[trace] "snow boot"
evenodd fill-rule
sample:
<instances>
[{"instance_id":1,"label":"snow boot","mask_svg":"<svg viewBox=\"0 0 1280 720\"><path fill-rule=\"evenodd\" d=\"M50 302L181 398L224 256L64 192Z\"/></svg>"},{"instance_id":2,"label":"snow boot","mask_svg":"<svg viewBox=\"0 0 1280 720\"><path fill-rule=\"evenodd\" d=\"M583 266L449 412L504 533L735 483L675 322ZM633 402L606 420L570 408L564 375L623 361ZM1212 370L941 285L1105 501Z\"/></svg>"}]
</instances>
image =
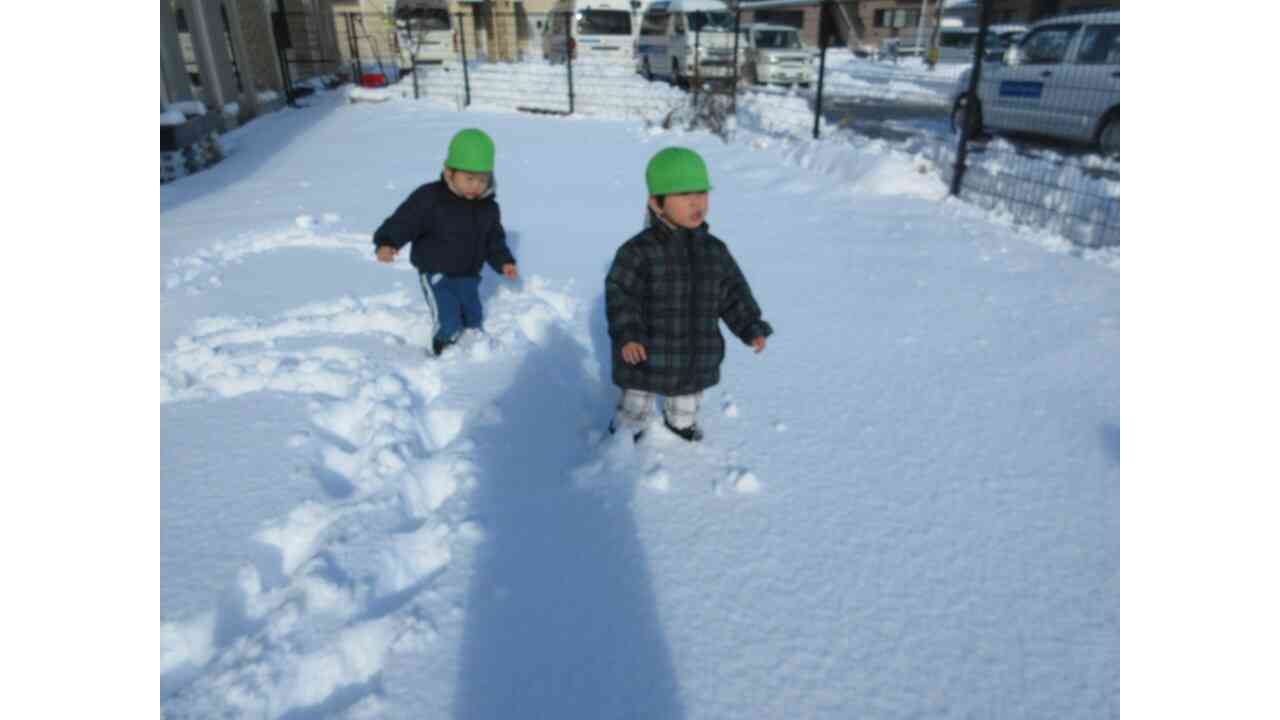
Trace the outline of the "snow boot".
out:
<instances>
[{"instance_id":1,"label":"snow boot","mask_svg":"<svg viewBox=\"0 0 1280 720\"><path fill-rule=\"evenodd\" d=\"M439 338L433 338L432 343L432 352L434 356L439 357L443 351L455 343L455 340L443 340Z\"/></svg>"},{"instance_id":2,"label":"snow boot","mask_svg":"<svg viewBox=\"0 0 1280 720\"><path fill-rule=\"evenodd\" d=\"M645 430L641 429L633 434L633 443L638 443L645 434ZM613 421L611 420L608 427L608 431L610 435L616 434L617 429L615 426Z\"/></svg>"},{"instance_id":3,"label":"snow boot","mask_svg":"<svg viewBox=\"0 0 1280 720\"><path fill-rule=\"evenodd\" d=\"M677 428L672 425L664 417L664 425L672 432L683 439L691 443L703 440L703 434L699 427L695 424L683 429Z\"/></svg>"}]
</instances>

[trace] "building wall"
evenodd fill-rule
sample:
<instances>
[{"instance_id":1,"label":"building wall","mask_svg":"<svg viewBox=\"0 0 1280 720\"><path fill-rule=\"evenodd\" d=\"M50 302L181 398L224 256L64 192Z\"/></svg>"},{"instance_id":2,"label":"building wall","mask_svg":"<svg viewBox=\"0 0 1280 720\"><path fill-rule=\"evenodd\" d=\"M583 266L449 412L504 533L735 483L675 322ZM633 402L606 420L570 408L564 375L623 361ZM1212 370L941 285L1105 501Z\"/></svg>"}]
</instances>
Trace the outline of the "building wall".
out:
<instances>
[{"instance_id":1,"label":"building wall","mask_svg":"<svg viewBox=\"0 0 1280 720\"><path fill-rule=\"evenodd\" d=\"M936 13L939 0L929 0L927 6L919 0L865 0L859 4L859 16L865 29L861 42L865 49L872 51L880 50L885 40L897 39L903 48L916 47L918 36L921 48L927 45L936 21ZM909 25L894 27L887 24L877 26L876 16L890 13L911 15ZM887 22L895 22L896 18Z\"/></svg>"},{"instance_id":2,"label":"building wall","mask_svg":"<svg viewBox=\"0 0 1280 720\"><path fill-rule=\"evenodd\" d=\"M262 0L237 0L241 30L244 36L246 48L244 64L251 68L258 88L283 92L284 86L271 25L271 17Z\"/></svg>"}]
</instances>

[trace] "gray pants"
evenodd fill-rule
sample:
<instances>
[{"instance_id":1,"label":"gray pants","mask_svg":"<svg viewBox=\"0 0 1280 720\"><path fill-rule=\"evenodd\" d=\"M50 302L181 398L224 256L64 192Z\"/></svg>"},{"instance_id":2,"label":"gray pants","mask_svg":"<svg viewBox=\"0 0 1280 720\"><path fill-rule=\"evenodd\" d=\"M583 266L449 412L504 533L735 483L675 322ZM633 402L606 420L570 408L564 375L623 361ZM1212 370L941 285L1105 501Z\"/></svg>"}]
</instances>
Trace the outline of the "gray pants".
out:
<instances>
[{"instance_id":1,"label":"gray pants","mask_svg":"<svg viewBox=\"0 0 1280 720\"><path fill-rule=\"evenodd\" d=\"M620 399L614 419L614 427L636 431L643 429L646 425L654 404L655 393L625 388ZM662 407L665 420L673 427L680 429L691 427L695 424L702 394L700 391L694 394L668 397L663 396Z\"/></svg>"}]
</instances>

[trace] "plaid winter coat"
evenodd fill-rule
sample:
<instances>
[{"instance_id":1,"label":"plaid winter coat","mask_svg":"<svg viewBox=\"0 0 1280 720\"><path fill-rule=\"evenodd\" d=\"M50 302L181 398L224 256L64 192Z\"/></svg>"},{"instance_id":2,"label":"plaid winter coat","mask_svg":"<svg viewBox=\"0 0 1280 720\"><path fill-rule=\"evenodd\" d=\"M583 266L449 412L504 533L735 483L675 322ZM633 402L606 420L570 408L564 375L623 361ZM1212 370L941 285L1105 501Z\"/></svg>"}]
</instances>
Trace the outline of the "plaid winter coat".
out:
<instances>
[{"instance_id":1,"label":"plaid winter coat","mask_svg":"<svg viewBox=\"0 0 1280 720\"><path fill-rule=\"evenodd\" d=\"M695 230L673 229L651 216L651 226L621 245L606 278L606 310L612 346L612 380L622 388L648 391L668 396L692 394L717 384L726 346L718 325L721 318L743 343L772 334L772 327L764 320L746 280L724 243L710 234L705 223ZM633 366L621 359L622 346L633 341L645 346L647 359Z\"/></svg>"}]
</instances>

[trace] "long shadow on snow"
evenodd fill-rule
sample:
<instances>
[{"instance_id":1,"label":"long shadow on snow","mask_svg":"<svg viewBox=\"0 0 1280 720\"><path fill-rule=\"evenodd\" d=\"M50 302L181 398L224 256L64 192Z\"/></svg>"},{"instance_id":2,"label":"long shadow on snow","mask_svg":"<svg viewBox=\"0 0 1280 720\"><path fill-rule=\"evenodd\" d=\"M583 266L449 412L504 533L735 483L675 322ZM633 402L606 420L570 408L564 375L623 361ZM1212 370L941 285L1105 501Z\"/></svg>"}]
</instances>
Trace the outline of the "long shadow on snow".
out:
<instances>
[{"instance_id":1,"label":"long shadow on snow","mask_svg":"<svg viewBox=\"0 0 1280 720\"><path fill-rule=\"evenodd\" d=\"M507 393L496 402L504 422L474 430L479 480L471 500L471 509L487 530L487 540L479 545L467 601L455 717L464 720L487 718L683 718L684 711L666 640L659 621L648 566L629 505L631 487L588 493L575 488L568 473L594 453L583 436L583 424L606 423L608 415L607 387L590 379L583 368L586 351L556 326L540 349L531 352Z\"/></svg>"},{"instance_id":2,"label":"long shadow on snow","mask_svg":"<svg viewBox=\"0 0 1280 720\"><path fill-rule=\"evenodd\" d=\"M270 161L277 154L334 111L345 106L344 89L309 98L309 107L286 108L261 116L223 136L234 146L228 156L216 165L163 186L160 195L160 213L165 213L247 178Z\"/></svg>"}]
</instances>

